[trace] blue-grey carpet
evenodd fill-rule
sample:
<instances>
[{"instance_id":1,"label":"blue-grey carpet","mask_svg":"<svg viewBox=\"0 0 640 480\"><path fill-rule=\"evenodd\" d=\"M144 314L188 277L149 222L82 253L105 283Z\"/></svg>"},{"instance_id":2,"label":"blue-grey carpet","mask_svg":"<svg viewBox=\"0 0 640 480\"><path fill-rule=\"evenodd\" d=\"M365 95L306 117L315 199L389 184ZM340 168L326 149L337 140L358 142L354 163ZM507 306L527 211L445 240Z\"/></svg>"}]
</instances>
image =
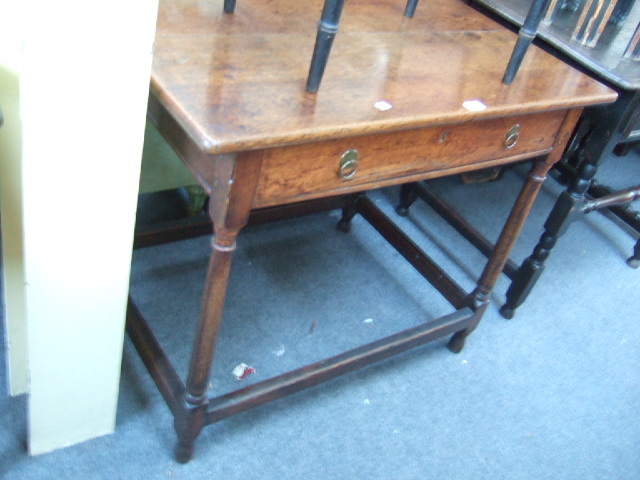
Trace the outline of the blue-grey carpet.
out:
<instances>
[{"instance_id":1,"label":"blue-grey carpet","mask_svg":"<svg viewBox=\"0 0 640 480\"><path fill-rule=\"evenodd\" d=\"M183 466L172 461L173 419L128 339L125 343L116 434L33 458L25 453L25 397L9 398L0 390L0 477L10 479L368 479L522 479L637 480L640 476L640 323L639 272L624 264L637 239L628 230L595 212L574 223L553 252L542 278L513 321L504 320L497 312L509 283L505 276L499 281L483 320L460 355L451 354L442 340L298 394L206 427L197 441L195 459ZM241 361L257 369L243 384L256 382L447 313L452 308L361 219L355 218L350 235L336 232L337 211L245 229L239 240L211 382L214 392L223 393L241 386L231 372ZM209 252L209 239L205 237L135 251L130 290L179 370L184 375ZM417 202L405 220L392 213L399 189L392 188L374 193L375 201L433 257L442 262L462 286L472 289L484 259L426 206ZM439 180L432 184L485 234L494 240L522 182L522 167L491 183L462 185L458 177ZM561 187L551 179L545 185L511 257L519 263L530 253L542 230L542 225ZM614 183L640 177L638 154L633 151L628 157L605 163L602 176ZM4 358L0 363L0 376L4 375Z\"/></svg>"}]
</instances>

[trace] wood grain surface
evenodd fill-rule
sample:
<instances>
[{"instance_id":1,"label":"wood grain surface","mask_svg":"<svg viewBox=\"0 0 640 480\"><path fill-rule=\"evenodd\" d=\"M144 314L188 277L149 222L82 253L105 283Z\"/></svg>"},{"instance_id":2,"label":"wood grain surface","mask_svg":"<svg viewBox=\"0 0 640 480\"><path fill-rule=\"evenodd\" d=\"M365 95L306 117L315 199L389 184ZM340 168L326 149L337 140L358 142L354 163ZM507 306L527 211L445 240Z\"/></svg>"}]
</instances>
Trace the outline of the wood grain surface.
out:
<instances>
[{"instance_id":1,"label":"wood grain surface","mask_svg":"<svg viewBox=\"0 0 640 480\"><path fill-rule=\"evenodd\" d=\"M206 153L226 153L478 120L614 101L616 93L536 48L531 48L512 86L501 82L516 36L493 22L458 0L434 0L420 4L413 20L403 18L404 0L348 0L320 91L312 95L304 89L322 1L239 0L235 14L222 14L222 0L161 0L152 76L152 91L199 148ZM476 113L463 108L464 101L480 100L487 108ZM374 104L386 100L393 108L381 112Z\"/></svg>"}]
</instances>

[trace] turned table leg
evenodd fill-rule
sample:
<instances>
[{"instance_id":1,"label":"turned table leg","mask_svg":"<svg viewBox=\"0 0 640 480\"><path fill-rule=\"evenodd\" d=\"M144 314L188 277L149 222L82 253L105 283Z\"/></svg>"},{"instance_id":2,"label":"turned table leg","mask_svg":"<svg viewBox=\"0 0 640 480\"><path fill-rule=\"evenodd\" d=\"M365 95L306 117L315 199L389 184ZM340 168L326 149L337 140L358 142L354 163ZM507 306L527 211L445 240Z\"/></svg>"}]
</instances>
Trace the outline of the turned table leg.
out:
<instances>
[{"instance_id":1,"label":"turned table leg","mask_svg":"<svg viewBox=\"0 0 640 480\"><path fill-rule=\"evenodd\" d=\"M231 258L236 245L236 238L240 230L247 222L259 177L262 158L262 152L251 152L247 154L238 154L237 158L230 156L223 156L213 159L215 163L215 179L211 189L209 212L214 225L214 235L200 318L198 323L184 392L180 407L175 416L174 426L178 437L178 441L174 453L177 461L183 463L189 461L193 454L193 444L205 424L205 414L209 402L207 391L217 333L220 323L231 263Z\"/></svg>"},{"instance_id":2,"label":"turned table leg","mask_svg":"<svg viewBox=\"0 0 640 480\"><path fill-rule=\"evenodd\" d=\"M207 389L213 351L218 330L231 262L231 255L236 245L227 245L220 243L216 235L212 242L213 251L211 255L205 287L204 300L195 338L184 397L182 401L181 409L175 417L174 426L179 439L174 452L176 460L182 463L189 461L193 453L193 444L205 423L205 415L208 404Z\"/></svg>"},{"instance_id":3,"label":"turned table leg","mask_svg":"<svg viewBox=\"0 0 640 480\"><path fill-rule=\"evenodd\" d=\"M457 332L451 339L448 346L452 352L459 353L464 346L466 338L475 328L488 304L489 296L507 261L512 248L518 236L549 169L553 163L549 163L549 157L546 159L538 160L534 162L532 167L499 237L492 253L478 281L475 289L469 296L469 306L477 312L476 319L467 329Z\"/></svg>"}]
</instances>

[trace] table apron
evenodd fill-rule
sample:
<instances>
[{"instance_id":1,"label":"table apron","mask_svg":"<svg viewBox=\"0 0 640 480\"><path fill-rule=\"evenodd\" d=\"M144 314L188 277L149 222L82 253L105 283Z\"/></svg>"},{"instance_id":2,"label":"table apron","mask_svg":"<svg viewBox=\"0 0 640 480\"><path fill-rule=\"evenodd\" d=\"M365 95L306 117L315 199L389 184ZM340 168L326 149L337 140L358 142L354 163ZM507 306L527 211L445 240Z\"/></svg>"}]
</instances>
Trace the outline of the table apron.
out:
<instances>
[{"instance_id":1,"label":"table apron","mask_svg":"<svg viewBox=\"0 0 640 480\"><path fill-rule=\"evenodd\" d=\"M367 135L323 142L266 149L262 163L262 170L253 207L264 207L338 194L348 193L510 163L547 154L551 152L566 111L554 111L458 124L440 126L374 135ZM349 178L340 168L344 154L349 151L357 151L357 170L353 174L353 162L350 163Z\"/></svg>"}]
</instances>

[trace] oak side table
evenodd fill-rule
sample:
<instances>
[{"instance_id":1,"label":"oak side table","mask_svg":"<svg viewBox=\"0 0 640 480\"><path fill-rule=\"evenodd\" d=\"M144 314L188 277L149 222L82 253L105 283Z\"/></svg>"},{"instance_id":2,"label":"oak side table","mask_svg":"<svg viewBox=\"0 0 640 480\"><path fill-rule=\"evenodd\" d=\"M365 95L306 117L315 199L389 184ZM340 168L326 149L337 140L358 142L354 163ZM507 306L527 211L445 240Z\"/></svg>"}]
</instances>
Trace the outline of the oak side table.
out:
<instances>
[{"instance_id":1,"label":"oak side table","mask_svg":"<svg viewBox=\"0 0 640 480\"><path fill-rule=\"evenodd\" d=\"M417 9L414 19L402 18L403 1L349 2L319 93L306 93L305 82L321 2L242 0L233 15L224 15L216 1L161 0L148 110L149 117L210 195L209 211L214 227L209 269L187 377L183 382L131 298L128 313L128 332L173 415L177 436L176 459L182 463L192 458L194 441L204 426L438 338L450 336L449 349L459 353L468 335L476 328L488 304L489 295L549 168L559 159L584 106L615 101L613 91L536 48L530 49L514 83L506 86L501 81L516 36L457 0L434 0ZM339 228L347 232L350 219L358 213L368 221L452 304L452 313L336 356L212 399L206 393L236 237L253 210L348 194ZM474 290L465 291L377 209L364 192L371 189L527 160L536 159Z\"/></svg>"}]
</instances>

